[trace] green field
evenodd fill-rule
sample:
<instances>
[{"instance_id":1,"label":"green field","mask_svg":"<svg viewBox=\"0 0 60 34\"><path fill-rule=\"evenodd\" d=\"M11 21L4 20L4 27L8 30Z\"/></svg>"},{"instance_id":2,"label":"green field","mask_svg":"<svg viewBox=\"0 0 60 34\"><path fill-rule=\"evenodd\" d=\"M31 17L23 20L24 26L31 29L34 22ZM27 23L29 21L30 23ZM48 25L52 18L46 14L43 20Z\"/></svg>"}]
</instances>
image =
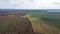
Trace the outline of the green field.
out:
<instances>
[{"instance_id":1,"label":"green field","mask_svg":"<svg viewBox=\"0 0 60 34\"><path fill-rule=\"evenodd\" d=\"M57 29L57 32L60 32L60 14L56 14L56 13L40 13L40 12L28 12L27 14L30 14L32 18L38 18L39 21L40 21L40 26L41 24L45 24L44 26L41 26L42 29L43 29L43 32L44 30L50 34L54 34L53 32L54 32L54 28L55 30ZM33 26L33 27L36 27L38 29L38 26L36 27L36 26ZM38 23L35 23L35 24L39 25ZM49 30L47 26L49 26ZM55 34L59 34L55 32ZM46 26L47 23L47 26ZM44 33L47 34L47 33ZM48 29L48 31L47 30ZM36 21L35 22L36 22ZM56 28L56 29L55 29ZM51 31L50 30L51 30ZM49 32L48 31L49 31ZM53 32L52 32L53 31ZM50 32L50 33L49 32Z\"/></svg>"},{"instance_id":2,"label":"green field","mask_svg":"<svg viewBox=\"0 0 60 34\"><path fill-rule=\"evenodd\" d=\"M38 19L43 21L48 22L48 24L54 25L54 26L59 28L60 30L60 15L56 14L52 13L54 14L49 14L43 13L45 14L40 13L30 12L27 14L32 14L32 18L33 17L39 18Z\"/></svg>"}]
</instances>

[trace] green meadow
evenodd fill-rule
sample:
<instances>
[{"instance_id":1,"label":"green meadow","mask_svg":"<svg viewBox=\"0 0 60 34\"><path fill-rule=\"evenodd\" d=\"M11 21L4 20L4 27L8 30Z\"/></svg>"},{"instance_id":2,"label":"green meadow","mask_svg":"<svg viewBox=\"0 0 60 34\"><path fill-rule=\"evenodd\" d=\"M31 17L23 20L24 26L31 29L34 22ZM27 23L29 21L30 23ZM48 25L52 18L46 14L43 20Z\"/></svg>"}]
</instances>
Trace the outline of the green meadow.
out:
<instances>
[{"instance_id":1,"label":"green meadow","mask_svg":"<svg viewBox=\"0 0 60 34\"><path fill-rule=\"evenodd\" d=\"M44 14L37 12L38 13L32 12L28 12L28 14L32 14L32 17L35 17L39 19L40 20L47 22L47 23L55 26L56 27L60 29L60 15L58 14L52 13L54 14L46 13L42 13Z\"/></svg>"},{"instance_id":2,"label":"green meadow","mask_svg":"<svg viewBox=\"0 0 60 34\"><path fill-rule=\"evenodd\" d=\"M40 25L38 24L42 25L41 28L42 28L42 32L47 32L45 34L60 34L60 33L56 33L56 32L60 32L60 14L52 12L39 12L35 11L37 12L27 12L27 14L31 14L31 17L34 18L38 18L39 22L40 20L39 24L35 23L35 24ZM36 26L32 26L34 27ZM36 22L36 21L35 20L35 22ZM44 24L44 25L43 26L43 24ZM46 27L46 25L47 25L47 26ZM39 26L36 27L38 29L37 27ZM47 30L48 30L49 31L47 31ZM55 32L55 30L56 30L56 31ZM55 33L53 33L53 32L54 32Z\"/></svg>"}]
</instances>

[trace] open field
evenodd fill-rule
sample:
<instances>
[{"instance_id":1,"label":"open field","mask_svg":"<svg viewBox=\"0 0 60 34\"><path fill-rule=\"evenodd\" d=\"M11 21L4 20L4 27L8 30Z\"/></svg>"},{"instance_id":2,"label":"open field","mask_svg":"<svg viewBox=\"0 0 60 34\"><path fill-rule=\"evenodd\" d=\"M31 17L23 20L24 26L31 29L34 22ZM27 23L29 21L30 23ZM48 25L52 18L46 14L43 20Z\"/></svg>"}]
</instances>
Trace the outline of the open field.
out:
<instances>
[{"instance_id":1,"label":"open field","mask_svg":"<svg viewBox=\"0 0 60 34\"><path fill-rule=\"evenodd\" d=\"M42 13L36 12L38 13L34 12L29 12L27 13L28 15L32 21L32 27L35 29L33 30L40 33L41 32L45 34L60 34L60 14L56 13L58 14L54 13ZM30 15L31 16L29 16L29 15Z\"/></svg>"},{"instance_id":2,"label":"open field","mask_svg":"<svg viewBox=\"0 0 60 34\"><path fill-rule=\"evenodd\" d=\"M60 14L56 14L52 13L54 14L51 14L47 13L49 14L44 14L36 13L32 13L32 17L34 17L38 18L38 19L43 21L46 22L48 23L46 24L53 25L59 29L60 29Z\"/></svg>"},{"instance_id":3,"label":"open field","mask_svg":"<svg viewBox=\"0 0 60 34\"><path fill-rule=\"evenodd\" d=\"M19 16L15 15L9 15L7 16L0 16L0 34L32 34L33 33L31 25L26 17L22 17L23 15L20 16L19 14Z\"/></svg>"},{"instance_id":4,"label":"open field","mask_svg":"<svg viewBox=\"0 0 60 34\"><path fill-rule=\"evenodd\" d=\"M47 12L44 10L9 10L7 11L0 11L0 34L60 34L60 12Z\"/></svg>"}]
</instances>

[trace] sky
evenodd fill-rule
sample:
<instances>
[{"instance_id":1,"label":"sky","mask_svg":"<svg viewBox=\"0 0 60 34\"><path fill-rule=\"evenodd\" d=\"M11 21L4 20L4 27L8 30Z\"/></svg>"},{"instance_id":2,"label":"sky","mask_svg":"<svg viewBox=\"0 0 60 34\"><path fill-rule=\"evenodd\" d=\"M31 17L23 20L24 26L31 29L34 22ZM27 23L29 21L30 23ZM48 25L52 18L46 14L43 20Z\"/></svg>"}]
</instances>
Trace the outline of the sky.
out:
<instances>
[{"instance_id":1,"label":"sky","mask_svg":"<svg viewBox=\"0 0 60 34\"><path fill-rule=\"evenodd\" d=\"M0 0L0 9L60 9L60 0Z\"/></svg>"}]
</instances>

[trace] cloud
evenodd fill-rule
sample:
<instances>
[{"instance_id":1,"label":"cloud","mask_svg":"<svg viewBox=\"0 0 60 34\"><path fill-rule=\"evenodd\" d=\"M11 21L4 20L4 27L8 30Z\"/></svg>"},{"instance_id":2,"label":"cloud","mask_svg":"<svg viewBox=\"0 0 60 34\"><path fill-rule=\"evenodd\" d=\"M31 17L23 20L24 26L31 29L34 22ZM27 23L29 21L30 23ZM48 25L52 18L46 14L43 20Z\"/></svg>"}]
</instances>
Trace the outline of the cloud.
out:
<instances>
[{"instance_id":1,"label":"cloud","mask_svg":"<svg viewBox=\"0 0 60 34\"><path fill-rule=\"evenodd\" d=\"M0 9L5 9L3 8L12 9L60 9L60 0L0 0Z\"/></svg>"}]
</instances>

